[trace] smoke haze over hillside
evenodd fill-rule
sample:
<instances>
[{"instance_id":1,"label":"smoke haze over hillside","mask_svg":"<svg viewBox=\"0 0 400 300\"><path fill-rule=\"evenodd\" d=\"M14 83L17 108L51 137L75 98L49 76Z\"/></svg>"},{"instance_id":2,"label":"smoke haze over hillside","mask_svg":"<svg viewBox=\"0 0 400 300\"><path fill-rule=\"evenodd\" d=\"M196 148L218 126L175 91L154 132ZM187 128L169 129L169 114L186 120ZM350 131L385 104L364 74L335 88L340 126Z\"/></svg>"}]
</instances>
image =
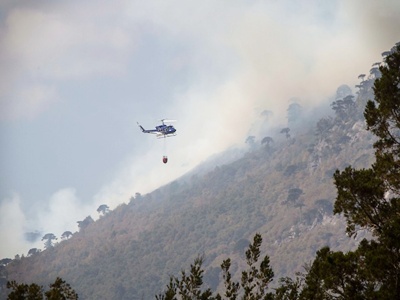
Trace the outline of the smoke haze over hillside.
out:
<instances>
[{"instance_id":1,"label":"smoke haze over hillside","mask_svg":"<svg viewBox=\"0 0 400 300\"><path fill-rule=\"evenodd\" d=\"M400 4L396 1L332 1L322 4L316 1L203 1L199 3L184 1L91 1L83 3L76 1L61 2L43 1L6 1L0 4L0 140L1 144L0 157L0 238L5 246L0 249L0 258L25 253L32 247L42 247L43 242L29 243L24 239L24 232L39 231L43 234L52 232L59 237L65 230L76 231L78 221L89 215L96 217L96 208L104 203L113 208L138 192L145 193L180 176L210 156L234 145L242 145L255 118L265 109L273 111L275 124L286 124L286 110L291 97L301 97L303 106L310 106L328 99L342 83L354 86L360 73L367 73L374 62L381 61L381 53L400 41ZM141 133L135 124L138 120L144 127L153 128L162 117L176 119L177 137L167 139L164 153L164 141ZM170 157L167 165L162 164L161 159L165 152Z\"/></svg>"}]
</instances>

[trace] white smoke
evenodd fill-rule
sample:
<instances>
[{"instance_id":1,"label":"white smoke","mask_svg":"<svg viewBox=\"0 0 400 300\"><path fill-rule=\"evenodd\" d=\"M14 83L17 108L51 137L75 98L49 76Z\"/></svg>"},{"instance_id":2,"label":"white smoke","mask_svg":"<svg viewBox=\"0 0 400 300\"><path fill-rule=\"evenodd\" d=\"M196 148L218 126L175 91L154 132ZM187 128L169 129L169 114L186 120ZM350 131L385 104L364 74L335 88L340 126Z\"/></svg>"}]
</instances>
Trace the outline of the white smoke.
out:
<instances>
[{"instance_id":1,"label":"white smoke","mask_svg":"<svg viewBox=\"0 0 400 300\"><path fill-rule=\"evenodd\" d=\"M58 236L67 230L74 232L77 228L76 221L84 219L88 214L95 218L97 205L106 204L113 208L122 202L127 202L135 192L146 193L180 176L213 154L222 151L232 145L243 145L251 125L262 110L273 111L273 125L285 124L288 99L299 96L304 107L323 101L333 94L341 84L356 85L359 73L367 73L372 63L381 60L381 52L389 49L400 40L400 2L389 0L376 2L354 1L335 1L323 3L319 1L211 1L191 2L179 0L169 1L132 1L122 0L112 2L87 1L77 4L66 2L49 3L44 1L32 6L28 0L16 4L11 1L4 2L0 26L0 119L8 123L40 118L46 114L52 115L52 105L69 101L63 90L63 84L74 82L75 86L105 84L97 78L116 78L129 82L141 77L142 70L129 70L132 61L142 59L138 55L148 40L161 40L162 50L171 54L160 60L167 71L153 76L172 76L176 70L186 70L186 76L173 87L175 93L167 98L162 94L157 95L160 99L148 105L137 104L137 111L117 112L131 115L135 148L130 156L122 157L111 181L105 182L90 199L82 199L74 187L51 191L43 202L29 204L42 207L34 217L26 214L22 204L29 201L16 195L0 201L0 236L4 242L0 255L9 257L17 253L25 253L34 246L24 241L24 232L38 230L44 234L50 232ZM144 116L147 127L157 125L156 120L166 117L176 119L177 136L166 141L166 151L161 141L142 134L136 127L135 121ZM134 90L127 88L125 99L146 99L146 95L136 95ZM169 158L168 164L162 164L161 159L165 153ZM115 107L111 99L106 104L111 112ZM87 100L83 94L81 101L84 106ZM59 153L60 160L69 156ZM81 95L78 88L72 95ZM108 94L113 95L118 91L110 90ZM69 186L61 181L59 187ZM162 109L163 115L154 115Z\"/></svg>"}]
</instances>

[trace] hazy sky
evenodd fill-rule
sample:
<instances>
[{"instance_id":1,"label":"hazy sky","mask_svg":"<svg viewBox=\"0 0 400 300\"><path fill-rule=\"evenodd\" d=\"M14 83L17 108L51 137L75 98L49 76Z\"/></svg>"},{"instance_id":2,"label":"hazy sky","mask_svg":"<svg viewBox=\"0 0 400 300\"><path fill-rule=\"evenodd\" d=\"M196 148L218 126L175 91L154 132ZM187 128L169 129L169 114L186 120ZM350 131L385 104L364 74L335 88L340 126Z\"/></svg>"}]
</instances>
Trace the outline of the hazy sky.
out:
<instances>
[{"instance_id":1,"label":"hazy sky","mask_svg":"<svg viewBox=\"0 0 400 300\"><path fill-rule=\"evenodd\" d=\"M112 208L128 200L136 192L145 193L182 175L212 154L219 152L234 144L243 144L250 127L259 113L264 109L273 110L276 122L286 123L285 113L290 97L300 97L304 106L328 99L342 83L353 86L358 82L357 75L368 72L373 63L381 60L381 53L400 41L400 2L396 0L372 1L320 1L268 0L138 1L128 0L106 1L22 1L4 0L0 5L0 238L0 258L23 254L33 247L42 247L43 242L31 244L24 241L24 233L37 230L43 234L51 232L59 237L65 230L77 231L77 222L89 215L97 217L96 207L104 203ZM136 122L141 122L144 127L154 127L162 117L176 119L177 136L166 141L168 164L163 165L164 142L139 132Z\"/></svg>"}]
</instances>

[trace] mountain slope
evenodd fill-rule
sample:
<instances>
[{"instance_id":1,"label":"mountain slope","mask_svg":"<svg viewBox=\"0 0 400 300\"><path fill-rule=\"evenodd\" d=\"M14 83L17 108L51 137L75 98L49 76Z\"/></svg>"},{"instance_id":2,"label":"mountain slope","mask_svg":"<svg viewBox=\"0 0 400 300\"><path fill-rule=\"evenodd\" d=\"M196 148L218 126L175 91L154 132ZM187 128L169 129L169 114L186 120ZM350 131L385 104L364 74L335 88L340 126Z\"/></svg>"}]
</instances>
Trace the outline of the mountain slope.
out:
<instances>
[{"instance_id":1,"label":"mountain slope","mask_svg":"<svg viewBox=\"0 0 400 300\"><path fill-rule=\"evenodd\" d=\"M206 283L216 289L219 282L219 264L228 256L234 259L233 271L238 275L242 266L243 251L256 232L261 233L264 241L262 251L270 256L272 266L277 278L292 275L313 258L317 249L328 244L332 249L348 250L355 247L357 240L349 239L344 232L345 225L340 217L332 215L332 207L336 195L332 177L334 170L341 169L350 164L357 168L369 166L373 156L372 137L364 128L364 122L360 114L367 99L372 99L370 83L366 83L356 99L354 111L344 107L344 112L353 112L346 115L338 108L331 117L321 116L313 125L305 126L298 120L291 124L291 136L287 138L277 130L270 133L274 142L255 146L241 158L229 163L215 167L211 172L201 172L177 180L144 196L138 195L72 236L69 240L63 241L54 247L28 257L13 261L6 266L7 279L22 282L34 282L46 285L58 275L72 285L82 299L152 299L168 282L169 275L178 273L183 268L187 268L197 255L205 254Z\"/></svg>"}]
</instances>

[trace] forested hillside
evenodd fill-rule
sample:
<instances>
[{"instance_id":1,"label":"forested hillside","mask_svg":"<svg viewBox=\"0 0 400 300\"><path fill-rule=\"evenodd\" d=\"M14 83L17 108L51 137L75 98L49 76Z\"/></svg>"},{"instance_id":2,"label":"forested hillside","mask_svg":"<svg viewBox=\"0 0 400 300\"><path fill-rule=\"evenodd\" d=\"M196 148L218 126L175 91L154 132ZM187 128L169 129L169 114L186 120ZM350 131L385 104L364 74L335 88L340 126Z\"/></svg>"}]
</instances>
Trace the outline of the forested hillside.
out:
<instances>
[{"instance_id":1,"label":"forested hillside","mask_svg":"<svg viewBox=\"0 0 400 300\"><path fill-rule=\"evenodd\" d=\"M7 262L1 271L4 279L46 285L57 277L62 277L75 289L81 299L151 299L169 283L169 276L189 266L198 255L204 255L205 284L214 289L221 288L220 277L220 265L228 256L233 258L232 272L237 279L244 264L244 250L257 232L263 237L262 253L269 254L276 278L293 275L314 258L317 250L327 245L333 250L347 251L354 248L367 233L360 231L355 239L345 235L346 224L345 219L333 214L333 206L336 196L336 191L332 177L336 169L343 169L349 165L358 168L370 167L375 154L372 146L376 138L367 131L363 114L367 100L373 99L372 83L381 75L374 67L369 76L361 75L357 93L353 96L350 88L344 85L333 91L334 97L325 104L331 113L317 116L311 124L309 115L302 115L302 106L294 101L288 108L288 123L286 127L271 129L266 136L249 136L246 140L249 150L240 158L231 162L216 166L210 171L193 173L145 195L136 194L128 202L107 213L95 222L89 222L69 238L41 252ZM6 289L0 290L5 295Z\"/></svg>"}]
</instances>

